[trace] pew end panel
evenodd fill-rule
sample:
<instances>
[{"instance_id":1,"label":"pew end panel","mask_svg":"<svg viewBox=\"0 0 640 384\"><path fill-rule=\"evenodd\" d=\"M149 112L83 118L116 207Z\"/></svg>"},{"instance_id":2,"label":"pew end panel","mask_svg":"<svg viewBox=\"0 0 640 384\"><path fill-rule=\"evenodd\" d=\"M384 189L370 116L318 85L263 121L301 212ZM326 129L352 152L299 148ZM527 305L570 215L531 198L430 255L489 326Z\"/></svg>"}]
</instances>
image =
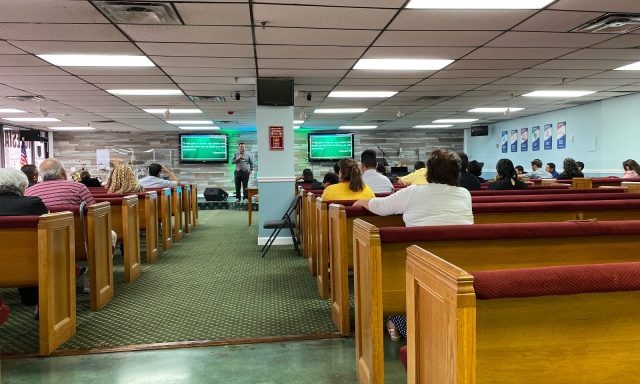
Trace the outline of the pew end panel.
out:
<instances>
[{"instance_id":1,"label":"pew end panel","mask_svg":"<svg viewBox=\"0 0 640 384\"><path fill-rule=\"evenodd\" d=\"M308 225L307 229L308 235L308 245L309 251L307 255L308 257L308 269L312 276L316 276L317 270L317 251L318 235L317 237L318 226L316 214L316 195L312 193L307 193L307 207Z\"/></svg>"},{"instance_id":2,"label":"pew end panel","mask_svg":"<svg viewBox=\"0 0 640 384\"><path fill-rule=\"evenodd\" d=\"M122 203L122 229L124 236L124 256L125 282L130 283L139 277L141 270L140 241L140 236L138 210L138 197L134 195L124 197Z\"/></svg>"},{"instance_id":3,"label":"pew end panel","mask_svg":"<svg viewBox=\"0 0 640 384\"><path fill-rule=\"evenodd\" d=\"M316 221L318 226L317 231L316 255L317 257L315 268L316 282L321 299L329 299L329 250L330 242L329 235L328 212L327 203L320 197L315 200Z\"/></svg>"},{"instance_id":4,"label":"pew end panel","mask_svg":"<svg viewBox=\"0 0 640 384\"><path fill-rule=\"evenodd\" d=\"M160 215L159 219L161 223L161 229L162 243L163 251L169 250L173 242L173 235L171 215L171 202L172 194L170 188L165 188L159 191L159 195Z\"/></svg>"},{"instance_id":5,"label":"pew end panel","mask_svg":"<svg viewBox=\"0 0 640 384\"><path fill-rule=\"evenodd\" d=\"M191 203L191 223L194 228L198 225L198 218L199 210L197 198L197 185L192 183L191 188L191 197L190 195Z\"/></svg>"},{"instance_id":6,"label":"pew end panel","mask_svg":"<svg viewBox=\"0 0 640 384\"><path fill-rule=\"evenodd\" d=\"M640 182L623 182L625 181L621 182L621 187L625 188L625 191L629 193L640 193Z\"/></svg>"},{"instance_id":7,"label":"pew end panel","mask_svg":"<svg viewBox=\"0 0 640 384\"><path fill-rule=\"evenodd\" d=\"M145 222L146 262L151 264L156 261L159 254L158 243L158 226L157 224L159 219L158 214L158 193L154 191L146 193L143 203L141 204L144 208L144 215L140 223Z\"/></svg>"},{"instance_id":8,"label":"pew end panel","mask_svg":"<svg viewBox=\"0 0 640 384\"><path fill-rule=\"evenodd\" d=\"M188 184L183 186L182 200L183 220L183 227L184 233L188 233L192 231L191 212L191 185Z\"/></svg>"},{"instance_id":9,"label":"pew end panel","mask_svg":"<svg viewBox=\"0 0 640 384\"><path fill-rule=\"evenodd\" d=\"M181 186L176 187L171 189L172 193L171 201L172 203L172 215L174 223L174 234L173 234L175 241L181 240L184 234L183 228L182 213L182 200L183 190Z\"/></svg>"},{"instance_id":10,"label":"pew end panel","mask_svg":"<svg viewBox=\"0 0 640 384\"><path fill-rule=\"evenodd\" d=\"M90 307L92 311L98 311L108 304L113 299L114 291L112 247L111 236L111 208L108 202L92 204L88 209L87 219L88 235L88 256L90 289Z\"/></svg>"}]
</instances>

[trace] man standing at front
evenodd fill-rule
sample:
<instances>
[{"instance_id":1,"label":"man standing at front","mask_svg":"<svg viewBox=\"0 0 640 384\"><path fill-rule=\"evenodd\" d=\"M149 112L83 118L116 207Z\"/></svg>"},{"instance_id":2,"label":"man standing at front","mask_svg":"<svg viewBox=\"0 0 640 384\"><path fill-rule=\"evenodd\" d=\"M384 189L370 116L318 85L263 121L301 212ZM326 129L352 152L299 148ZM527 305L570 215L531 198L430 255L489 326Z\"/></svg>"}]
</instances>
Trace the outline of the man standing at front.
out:
<instances>
[{"instance_id":1,"label":"man standing at front","mask_svg":"<svg viewBox=\"0 0 640 384\"><path fill-rule=\"evenodd\" d=\"M238 151L233 154L232 163L236 165L236 168L234 173L235 189L235 195L237 200L240 201L240 186L242 183L243 195L244 200L248 198L247 189L250 174L253 170L253 158L249 153L245 151L245 143L240 142L238 146Z\"/></svg>"}]
</instances>

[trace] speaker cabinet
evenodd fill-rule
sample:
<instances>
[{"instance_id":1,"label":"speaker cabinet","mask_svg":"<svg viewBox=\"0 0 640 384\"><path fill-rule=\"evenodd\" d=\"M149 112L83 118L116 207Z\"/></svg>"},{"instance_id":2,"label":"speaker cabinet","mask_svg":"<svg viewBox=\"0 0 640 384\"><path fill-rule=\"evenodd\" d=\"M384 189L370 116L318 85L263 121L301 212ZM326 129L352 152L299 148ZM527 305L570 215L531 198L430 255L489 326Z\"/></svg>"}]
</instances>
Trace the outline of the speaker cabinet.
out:
<instances>
[{"instance_id":1,"label":"speaker cabinet","mask_svg":"<svg viewBox=\"0 0 640 384\"><path fill-rule=\"evenodd\" d=\"M206 201L225 201L228 197L229 196L227 192L220 188L210 187L204 189L204 197Z\"/></svg>"}]
</instances>

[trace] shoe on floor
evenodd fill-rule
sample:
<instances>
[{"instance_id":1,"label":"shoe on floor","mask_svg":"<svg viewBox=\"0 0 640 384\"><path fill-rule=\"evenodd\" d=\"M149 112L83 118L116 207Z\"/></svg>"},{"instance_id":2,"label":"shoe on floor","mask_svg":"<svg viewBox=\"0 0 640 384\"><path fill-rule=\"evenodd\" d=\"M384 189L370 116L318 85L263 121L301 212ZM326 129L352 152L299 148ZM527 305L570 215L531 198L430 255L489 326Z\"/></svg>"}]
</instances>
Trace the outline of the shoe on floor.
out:
<instances>
[{"instance_id":1,"label":"shoe on floor","mask_svg":"<svg viewBox=\"0 0 640 384\"><path fill-rule=\"evenodd\" d=\"M395 342L400 341L401 337L400 333L399 332L396 327L390 319L386 324L387 328L387 330L391 338L391 340Z\"/></svg>"}]
</instances>

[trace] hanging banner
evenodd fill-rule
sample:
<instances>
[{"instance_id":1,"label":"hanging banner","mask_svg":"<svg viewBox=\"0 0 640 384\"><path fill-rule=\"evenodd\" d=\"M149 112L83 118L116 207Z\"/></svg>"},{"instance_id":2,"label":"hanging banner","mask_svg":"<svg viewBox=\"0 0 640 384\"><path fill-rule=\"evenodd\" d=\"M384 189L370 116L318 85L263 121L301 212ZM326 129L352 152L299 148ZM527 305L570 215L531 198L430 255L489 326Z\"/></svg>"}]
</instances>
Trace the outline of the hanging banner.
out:
<instances>
[{"instance_id":1,"label":"hanging banner","mask_svg":"<svg viewBox=\"0 0 640 384\"><path fill-rule=\"evenodd\" d=\"M511 130L510 142L511 152L517 152L518 148L518 131L516 128L515 130Z\"/></svg>"},{"instance_id":2,"label":"hanging banner","mask_svg":"<svg viewBox=\"0 0 640 384\"><path fill-rule=\"evenodd\" d=\"M3 149L4 153L3 166L5 168L11 168L20 169L22 165L21 163L22 151L22 142L20 139L20 132L19 128L15 128L4 126L2 131ZM25 143L26 164L33 164L32 154L32 150L31 150L33 142L27 141Z\"/></svg>"},{"instance_id":3,"label":"hanging banner","mask_svg":"<svg viewBox=\"0 0 640 384\"><path fill-rule=\"evenodd\" d=\"M558 122L557 125L557 149L562 149L566 148L566 122Z\"/></svg>"},{"instance_id":4,"label":"hanging banner","mask_svg":"<svg viewBox=\"0 0 640 384\"><path fill-rule=\"evenodd\" d=\"M521 136L521 152L525 152L528 151L528 128L522 128L520 138Z\"/></svg>"},{"instance_id":5,"label":"hanging banner","mask_svg":"<svg viewBox=\"0 0 640 384\"><path fill-rule=\"evenodd\" d=\"M501 152L503 153L507 153L508 151L508 131L502 131L501 134Z\"/></svg>"},{"instance_id":6,"label":"hanging banner","mask_svg":"<svg viewBox=\"0 0 640 384\"><path fill-rule=\"evenodd\" d=\"M553 124L548 124L544 125L544 149L547 150L551 150L552 148L552 136Z\"/></svg>"},{"instance_id":7,"label":"hanging banner","mask_svg":"<svg viewBox=\"0 0 640 384\"><path fill-rule=\"evenodd\" d=\"M532 151L539 151L540 147L540 127L538 126L534 126L531 133L532 139Z\"/></svg>"},{"instance_id":8,"label":"hanging banner","mask_svg":"<svg viewBox=\"0 0 640 384\"><path fill-rule=\"evenodd\" d=\"M283 134L284 128L281 126L269 126L269 150L284 150L284 139Z\"/></svg>"}]
</instances>

